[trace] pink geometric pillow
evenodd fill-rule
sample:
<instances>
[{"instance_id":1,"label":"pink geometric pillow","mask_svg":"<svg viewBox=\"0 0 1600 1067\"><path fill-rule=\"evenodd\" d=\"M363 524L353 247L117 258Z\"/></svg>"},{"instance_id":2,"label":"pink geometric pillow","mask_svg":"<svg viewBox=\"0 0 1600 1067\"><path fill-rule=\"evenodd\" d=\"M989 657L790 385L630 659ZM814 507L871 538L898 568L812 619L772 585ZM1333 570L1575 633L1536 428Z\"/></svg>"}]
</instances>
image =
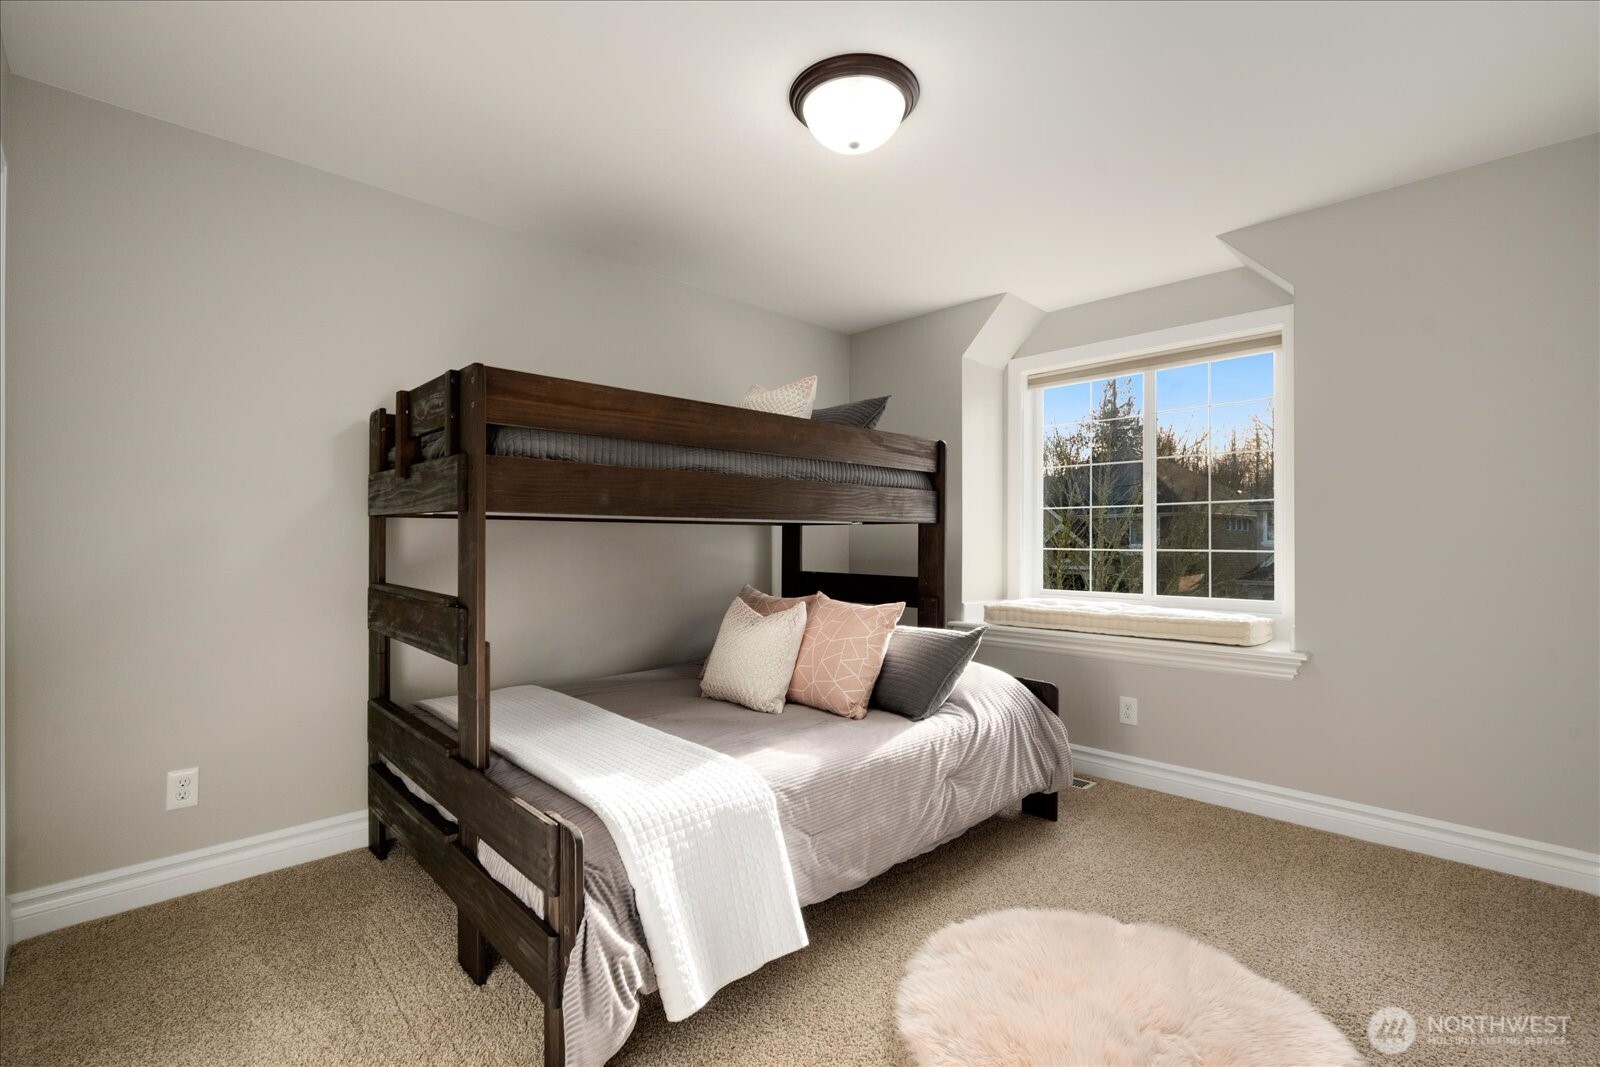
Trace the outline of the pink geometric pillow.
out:
<instances>
[{"instance_id":1,"label":"pink geometric pillow","mask_svg":"<svg viewBox=\"0 0 1600 1067\"><path fill-rule=\"evenodd\" d=\"M854 719L863 718L895 627L905 610L904 602L874 606L835 601L818 592L808 605L807 621L788 694L788 700Z\"/></svg>"}]
</instances>

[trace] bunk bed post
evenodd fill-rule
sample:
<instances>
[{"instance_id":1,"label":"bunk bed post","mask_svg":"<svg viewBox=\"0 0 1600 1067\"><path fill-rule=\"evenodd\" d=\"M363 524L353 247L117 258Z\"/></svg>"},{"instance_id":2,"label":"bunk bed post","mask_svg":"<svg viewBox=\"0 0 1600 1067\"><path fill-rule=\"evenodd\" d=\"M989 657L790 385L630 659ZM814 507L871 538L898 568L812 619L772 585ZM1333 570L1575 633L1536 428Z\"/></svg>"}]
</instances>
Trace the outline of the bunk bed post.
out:
<instances>
[{"instance_id":1,"label":"bunk bed post","mask_svg":"<svg viewBox=\"0 0 1600 1067\"><path fill-rule=\"evenodd\" d=\"M446 374L447 386L447 398L444 416L445 451L447 455L455 455L462 451L459 399L461 394L460 383L460 371L452 370Z\"/></svg>"},{"instance_id":2,"label":"bunk bed post","mask_svg":"<svg viewBox=\"0 0 1600 1067\"><path fill-rule=\"evenodd\" d=\"M1022 812L1048 821L1058 821L1059 808L1058 793L1033 793L1023 798ZM1018 676L1017 680L1035 696L1049 710L1059 718L1060 712L1059 689L1054 683Z\"/></svg>"},{"instance_id":3,"label":"bunk bed post","mask_svg":"<svg viewBox=\"0 0 1600 1067\"><path fill-rule=\"evenodd\" d=\"M463 455L463 473L458 510L458 601L464 610L466 657L458 669L458 734L461 759L479 771L488 767L490 751L488 651L484 630L486 513L486 460L485 373L481 364L473 364L461 373L456 391L457 428ZM482 932L458 909L458 961L475 983L483 985L494 965L493 949ZM460 827L459 847L476 861L477 836L464 825Z\"/></svg>"},{"instance_id":4,"label":"bunk bed post","mask_svg":"<svg viewBox=\"0 0 1600 1067\"><path fill-rule=\"evenodd\" d=\"M551 817L557 828L558 849L556 887L545 892L543 916L557 935L559 957L554 969L557 979L543 994L544 1006L545 1067L564 1067L566 1060L564 1014L564 994L569 958L576 945L584 911L582 834L567 820L552 812Z\"/></svg>"},{"instance_id":5,"label":"bunk bed post","mask_svg":"<svg viewBox=\"0 0 1600 1067\"><path fill-rule=\"evenodd\" d=\"M946 623L945 584L945 538L947 445L942 439L937 444L937 465L933 477L937 500L937 514L935 522L918 524L918 626L943 628Z\"/></svg>"},{"instance_id":6,"label":"bunk bed post","mask_svg":"<svg viewBox=\"0 0 1600 1067\"><path fill-rule=\"evenodd\" d=\"M802 555L803 527L795 524L781 525L780 595L791 597L799 595L800 576L802 569Z\"/></svg>"},{"instance_id":7,"label":"bunk bed post","mask_svg":"<svg viewBox=\"0 0 1600 1067\"><path fill-rule=\"evenodd\" d=\"M369 699L388 699L390 695L390 639L369 629ZM390 437L390 420L383 407L373 411L369 419L369 474L377 474L386 466ZM386 518L379 516L369 516L369 585L383 584L386 580ZM369 849L380 861L386 857L393 843L387 827L369 808ZM376 764L380 757L375 747L369 746L369 764Z\"/></svg>"},{"instance_id":8,"label":"bunk bed post","mask_svg":"<svg viewBox=\"0 0 1600 1067\"><path fill-rule=\"evenodd\" d=\"M395 423L396 427L394 448L395 452L395 471L399 478L408 478L415 446L411 426L411 404L409 391L401 390L396 393Z\"/></svg>"}]
</instances>

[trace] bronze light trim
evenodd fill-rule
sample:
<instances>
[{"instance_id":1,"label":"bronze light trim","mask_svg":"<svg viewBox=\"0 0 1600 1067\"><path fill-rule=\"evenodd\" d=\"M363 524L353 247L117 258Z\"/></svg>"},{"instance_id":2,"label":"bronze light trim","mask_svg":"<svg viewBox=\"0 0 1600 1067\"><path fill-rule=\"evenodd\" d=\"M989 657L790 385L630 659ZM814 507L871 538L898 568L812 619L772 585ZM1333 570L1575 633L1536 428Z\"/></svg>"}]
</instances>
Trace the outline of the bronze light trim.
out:
<instances>
[{"instance_id":1,"label":"bronze light trim","mask_svg":"<svg viewBox=\"0 0 1600 1067\"><path fill-rule=\"evenodd\" d=\"M806 125L802 108L807 95L823 83L845 77L862 76L874 76L889 82L900 90L906 102L901 122L913 112L920 95L920 84L915 74L903 63L890 57L872 53L849 53L830 57L808 66L792 83L789 93L790 108L797 120Z\"/></svg>"}]
</instances>

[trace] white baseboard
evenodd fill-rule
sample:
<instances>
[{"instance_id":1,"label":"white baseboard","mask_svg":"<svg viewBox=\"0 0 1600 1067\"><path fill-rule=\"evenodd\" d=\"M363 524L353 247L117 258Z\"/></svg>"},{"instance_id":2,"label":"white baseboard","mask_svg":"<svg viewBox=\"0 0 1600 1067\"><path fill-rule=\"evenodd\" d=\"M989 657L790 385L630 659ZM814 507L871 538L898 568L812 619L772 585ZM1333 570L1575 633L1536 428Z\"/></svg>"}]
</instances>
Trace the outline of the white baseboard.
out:
<instances>
[{"instance_id":1,"label":"white baseboard","mask_svg":"<svg viewBox=\"0 0 1600 1067\"><path fill-rule=\"evenodd\" d=\"M1097 749L1073 745L1074 769L1077 774L1117 781L1360 839L1600 895L1600 855L1471 827Z\"/></svg>"},{"instance_id":2,"label":"white baseboard","mask_svg":"<svg viewBox=\"0 0 1600 1067\"><path fill-rule=\"evenodd\" d=\"M1600 855L1565 847L1083 746L1074 746L1074 768L1078 774L1126 783L1297 824L1600 895ZM368 813L364 810L10 895L6 901L13 943L68 926L366 846Z\"/></svg>"},{"instance_id":3,"label":"white baseboard","mask_svg":"<svg viewBox=\"0 0 1600 1067\"><path fill-rule=\"evenodd\" d=\"M20 941L95 918L99 918L365 846L367 842L367 811L363 810L81 878L12 894L7 900L12 941Z\"/></svg>"}]
</instances>

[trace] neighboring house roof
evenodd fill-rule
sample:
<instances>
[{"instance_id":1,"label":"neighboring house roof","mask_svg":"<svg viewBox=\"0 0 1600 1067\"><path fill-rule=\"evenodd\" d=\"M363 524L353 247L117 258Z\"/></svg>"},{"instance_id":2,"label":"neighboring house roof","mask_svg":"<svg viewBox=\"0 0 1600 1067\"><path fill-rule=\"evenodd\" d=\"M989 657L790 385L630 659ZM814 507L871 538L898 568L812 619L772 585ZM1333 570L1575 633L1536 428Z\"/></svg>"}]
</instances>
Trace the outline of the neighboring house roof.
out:
<instances>
[{"instance_id":1,"label":"neighboring house roof","mask_svg":"<svg viewBox=\"0 0 1600 1067\"><path fill-rule=\"evenodd\" d=\"M1242 583L1261 584L1272 584L1275 579L1275 556L1270 556L1265 561L1241 575L1236 579Z\"/></svg>"}]
</instances>

